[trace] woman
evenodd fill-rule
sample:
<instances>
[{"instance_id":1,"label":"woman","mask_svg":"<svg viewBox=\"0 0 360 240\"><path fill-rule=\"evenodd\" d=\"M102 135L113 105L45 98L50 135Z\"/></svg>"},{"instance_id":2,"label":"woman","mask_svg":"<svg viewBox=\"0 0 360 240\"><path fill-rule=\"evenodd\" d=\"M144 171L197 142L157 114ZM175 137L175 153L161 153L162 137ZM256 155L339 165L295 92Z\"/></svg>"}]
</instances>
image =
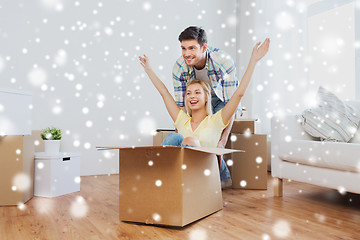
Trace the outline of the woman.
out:
<instances>
[{"instance_id":1,"label":"woman","mask_svg":"<svg viewBox=\"0 0 360 240\"><path fill-rule=\"evenodd\" d=\"M139 57L140 63L156 88L161 95L169 113L174 122L174 126L177 128L179 133L185 138L182 144L185 145L189 143L193 143L196 144L196 139L199 141L201 146L208 147L216 147L223 130L227 125L234 114L243 96L250 81L257 62L266 54L269 48L270 40L267 38L260 47L261 42L259 42L254 46L248 66L239 86L230 99L226 104L224 108L213 115L209 107L211 103L211 95L210 88L205 81L199 80L194 80L189 83L186 89L185 104L189 116L182 110L178 107L173 98L161 80L156 75L151 68L149 63L149 59L145 54L143 57Z\"/></svg>"}]
</instances>

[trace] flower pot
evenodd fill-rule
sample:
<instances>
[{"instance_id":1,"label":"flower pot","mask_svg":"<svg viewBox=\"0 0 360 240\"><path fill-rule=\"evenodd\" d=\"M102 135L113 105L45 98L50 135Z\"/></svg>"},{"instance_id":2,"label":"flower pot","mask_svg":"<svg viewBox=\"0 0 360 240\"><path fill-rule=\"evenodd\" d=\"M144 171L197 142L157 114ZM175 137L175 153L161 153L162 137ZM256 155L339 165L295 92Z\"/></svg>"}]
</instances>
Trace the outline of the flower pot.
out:
<instances>
[{"instance_id":1,"label":"flower pot","mask_svg":"<svg viewBox=\"0 0 360 240\"><path fill-rule=\"evenodd\" d=\"M61 140L44 140L44 150L47 154L48 153L54 154L59 153L60 149L60 144Z\"/></svg>"}]
</instances>

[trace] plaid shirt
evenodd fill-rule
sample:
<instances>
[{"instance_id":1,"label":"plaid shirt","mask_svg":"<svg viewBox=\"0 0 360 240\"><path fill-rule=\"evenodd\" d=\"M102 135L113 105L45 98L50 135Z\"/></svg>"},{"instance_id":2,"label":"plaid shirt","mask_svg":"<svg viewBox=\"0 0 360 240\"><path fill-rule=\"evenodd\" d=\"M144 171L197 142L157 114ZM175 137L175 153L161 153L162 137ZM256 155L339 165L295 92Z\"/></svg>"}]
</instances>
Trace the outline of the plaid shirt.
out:
<instances>
[{"instance_id":1,"label":"plaid shirt","mask_svg":"<svg viewBox=\"0 0 360 240\"><path fill-rule=\"evenodd\" d=\"M234 62L230 56L224 52L217 48L213 48L208 45L207 52L207 58L205 68L207 69L209 78L211 82L211 86L215 93L218 98L225 103L227 103L239 85L239 82L237 78L236 69ZM189 67L185 62L182 56L176 61L173 70L173 79L175 98L176 104L179 106L184 106L185 104L184 99L187 85L191 80L195 79L195 70L193 66ZM241 111L240 103L237 111Z\"/></svg>"}]
</instances>

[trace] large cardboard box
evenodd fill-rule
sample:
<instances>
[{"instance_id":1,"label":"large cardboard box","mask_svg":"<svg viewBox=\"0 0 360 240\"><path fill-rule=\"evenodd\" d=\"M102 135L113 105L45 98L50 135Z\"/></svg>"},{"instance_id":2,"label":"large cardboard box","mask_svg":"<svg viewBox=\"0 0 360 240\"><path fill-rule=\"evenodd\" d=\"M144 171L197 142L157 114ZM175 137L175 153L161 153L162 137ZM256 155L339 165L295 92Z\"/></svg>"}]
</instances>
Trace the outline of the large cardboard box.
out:
<instances>
[{"instance_id":1,"label":"large cardboard box","mask_svg":"<svg viewBox=\"0 0 360 240\"><path fill-rule=\"evenodd\" d=\"M248 135L244 134L231 134L231 135L235 141L231 141L231 149L241 149L246 151L240 154L235 152L230 155L233 161L232 170L232 176L233 188L250 189L267 189L267 135L263 134L252 134Z\"/></svg>"},{"instance_id":2,"label":"large cardboard box","mask_svg":"<svg viewBox=\"0 0 360 240\"><path fill-rule=\"evenodd\" d=\"M119 149L119 165L120 173L119 188L120 192L119 201L119 216L121 221L127 221L161 225L178 226L184 226L190 223L222 209L223 208L221 187L217 159L215 154L225 154L234 152L234 150L211 148L185 148L169 146L153 146L151 147L121 148L113 147L104 147L98 149Z\"/></svg>"},{"instance_id":3,"label":"large cardboard box","mask_svg":"<svg viewBox=\"0 0 360 240\"><path fill-rule=\"evenodd\" d=\"M34 166L34 145L32 135L26 135L24 136L0 136L0 158L1 162L0 173L0 205L16 205L27 202L29 200L33 197Z\"/></svg>"},{"instance_id":4,"label":"large cardboard box","mask_svg":"<svg viewBox=\"0 0 360 240\"><path fill-rule=\"evenodd\" d=\"M175 133L175 130L169 130L163 129L165 130L158 129L153 137L153 146L161 146L161 144L166 136L170 134L171 133Z\"/></svg>"}]
</instances>

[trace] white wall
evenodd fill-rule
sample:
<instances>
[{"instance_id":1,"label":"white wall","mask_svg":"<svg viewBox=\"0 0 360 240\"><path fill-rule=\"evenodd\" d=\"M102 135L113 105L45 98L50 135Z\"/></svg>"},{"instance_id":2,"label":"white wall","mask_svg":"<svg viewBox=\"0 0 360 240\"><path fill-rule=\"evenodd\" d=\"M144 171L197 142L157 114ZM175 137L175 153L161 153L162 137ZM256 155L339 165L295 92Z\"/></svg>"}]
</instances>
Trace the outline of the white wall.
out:
<instances>
[{"instance_id":1,"label":"white wall","mask_svg":"<svg viewBox=\"0 0 360 240\"><path fill-rule=\"evenodd\" d=\"M237 13L239 23L237 27L237 47L239 51L237 64L239 72L239 76L242 77L249 60L252 49L256 42L262 41L268 36L271 40L270 48L266 57L259 62L255 70L252 81L241 104L248 109L248 117L261 119L261 128L264 133L270 134L270 120L272 116L297 113L302 110L306 102L307 80L307 72L305 63L306 53L305 49L306 39L306 3L303 1L290 1L276 0L272 1L262 0L254 1L241 1Z\"/></svg>"},{"instance_id":2,"label":"white wall","mask_svg":"<svg viewBox=\"0 0 360 240\"><path fill-rule=\"evenodd\" d=\"M153 67L172 92L171 70L175 61L180 55L180 46L177 39L180 32L190 25L202 26L208 31L209 44L223 49L235 58L236 17L235 12L236 0L227 0L226 4L220 0L143 1L127 0L109 1L71 0L47 0L27 1L13 0L0 3L0 87L30 91L33 95L33 129L42 129L51 125L61 128L64 132L61 150L82 152L81 175L104 174L118 172L118 153L97 152L95 146L136 146L152 144L151 130L155 128L172 128L172 122L159 95L144 74L137 60L138 55L145 53L151 57Z\"/></svg>"}]
</instances>

